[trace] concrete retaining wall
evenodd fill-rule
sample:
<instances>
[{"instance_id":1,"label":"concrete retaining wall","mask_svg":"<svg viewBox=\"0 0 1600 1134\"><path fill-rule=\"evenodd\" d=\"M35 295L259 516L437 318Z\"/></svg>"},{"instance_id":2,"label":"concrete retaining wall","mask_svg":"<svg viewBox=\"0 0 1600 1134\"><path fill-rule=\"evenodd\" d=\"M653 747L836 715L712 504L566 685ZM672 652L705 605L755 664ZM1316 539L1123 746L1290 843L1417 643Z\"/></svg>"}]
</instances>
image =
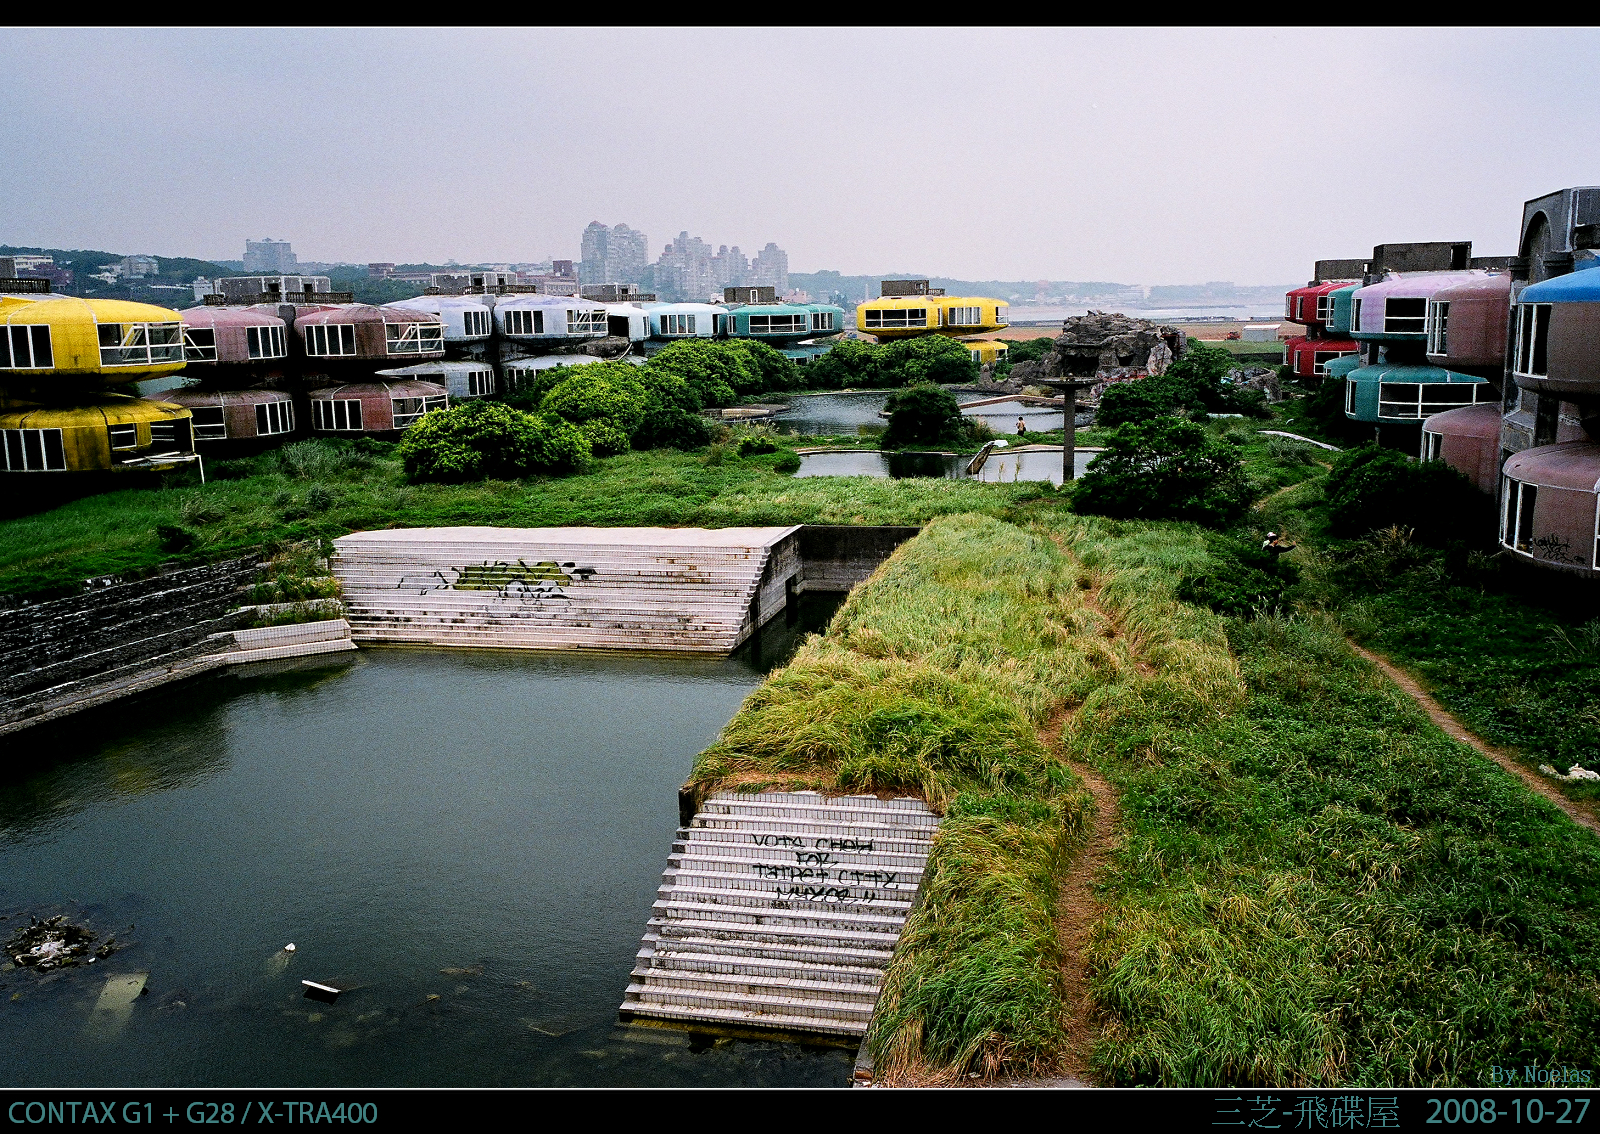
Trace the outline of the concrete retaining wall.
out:
<instances>
[{"instance_id":1,"label":"concrete retaining wall","mask_svg":"<svg viewBox=\"0 0 1600 1134\"><path fill-rule=\"evenodd\" d=\"M867 578L902 543L918 534L921 528L908 526L803 525L798 532L798 550L803 566L800 590L846 592Z\"/></svg>"}]
</instances>

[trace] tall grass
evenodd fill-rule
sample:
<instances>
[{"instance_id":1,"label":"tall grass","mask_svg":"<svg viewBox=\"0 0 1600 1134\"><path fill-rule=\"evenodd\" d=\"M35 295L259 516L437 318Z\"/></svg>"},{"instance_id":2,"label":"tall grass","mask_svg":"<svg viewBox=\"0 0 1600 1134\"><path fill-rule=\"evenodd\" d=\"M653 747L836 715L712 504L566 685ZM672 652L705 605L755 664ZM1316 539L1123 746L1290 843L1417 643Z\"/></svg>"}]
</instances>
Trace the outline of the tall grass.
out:
<instances>
[{"instance_id":1,"label":"tall grass","mask_svg":"<svg viewBox=\"0 0 1600 1134\"><path fill-rule=\"evenodd\" d=\"M702 793L725 787L805 787L838 792L891 791L919 794L945 817L932 845L920 906L908 922L886 982L870 1041L882 1074L940 1082L966 1073L1037 1072L1057 1059L1067 1032L1055 920L1061 873L1086 830L1091 803L1078 778L1040 739L1041 729L1116 683L1169 683L1201 701L1234 698L1237 681L1220 632L1188 609L1136 582L1144 560L1181 562L1204 545L1189 529L1137 529L1117 543L1117 524L1069 518L1058 522L1074 536L1116 542L1128 563L1082 561L1065 551L1052 532L970 515L936 519L852 595L821 638L813 639L754 695L697 764L691 785ZM1096 595L1113 595L1110 609L1096 605ZM1194 673L1207 688L1189 688Z\"/></svg>"},{"instance_id":2,"label":"tall grass","mask_svg":"<svg viewBox=\"0 0 1600 1134\"><path fill-rule=\"evenodd\" d=\"M1352 653L1332 618L1276 615L1228 626L1249 696L1242 710L1169 728L1162 744L1139 743L1128 723L1171 716L1136 689L1121 689L1085 721L1073 741L1121 787L1127 839L1106 884L1107 911L1091 944L1096 997L1111 1020L1094 1057L1107 1082L1176 1085L1478 1085L1492 1064L1595 1065L1600 1041L1600 844L1511 777L1434 728L1412 702Z\"/></svg>"}]
</instances>

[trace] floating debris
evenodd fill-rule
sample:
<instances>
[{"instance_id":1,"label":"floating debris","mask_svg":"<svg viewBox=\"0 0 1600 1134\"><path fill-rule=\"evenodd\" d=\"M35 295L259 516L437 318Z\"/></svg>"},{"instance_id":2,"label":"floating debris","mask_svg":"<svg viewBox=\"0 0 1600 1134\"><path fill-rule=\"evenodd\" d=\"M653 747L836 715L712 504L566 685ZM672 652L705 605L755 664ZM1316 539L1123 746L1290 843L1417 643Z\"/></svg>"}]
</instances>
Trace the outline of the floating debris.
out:
<instances>
[{"instance_id":1,"label":"floating debris","mask_svg":"<svg viewBox=\"0 0 1600 1134\"><path fill-rule=\"evenodd\" d=\"M302 980L301 984L305 987L304 997L329 1003L333 1003L344 990L333 986L309 980Z\"/></svg>"},{"instance_id":2,"label":"floating debris","mask_svg":"<svg viewBox=\"0 0 1600 1134\"><path fill-rule=\"evenodd\" d=\"M146 992L147 972L109 976L88 1019L86 1029L93 1038L105 1040L113 1038L121 1032L131 1017L134 1003Z\"/></svg>"},{"instance_id":3,"label":"floating debris","mask_svg":"<svg viewBox=\"0 0 1600 1134\"><path fill-rule=\"evenodd\" d=\"M482 965L468 967L450 967L439 970L441 974L455 977L468 976L481 976L484 970Z\"/></svg>"},{"instance_id":4,"label":"floating debris","mask_svg":"<svg viewBox=\"0 0 1600 1134\"><path fill-rule=\"evenodd\" d=\"M67 921L65 914L42 920L30 916L29 925L18 931L5 945L5 955L18 966L44 971L103 959L118 949L115 936L111 937L97 949L92 948L98 936L86 928Z\"/></svg>"}]
</instances>

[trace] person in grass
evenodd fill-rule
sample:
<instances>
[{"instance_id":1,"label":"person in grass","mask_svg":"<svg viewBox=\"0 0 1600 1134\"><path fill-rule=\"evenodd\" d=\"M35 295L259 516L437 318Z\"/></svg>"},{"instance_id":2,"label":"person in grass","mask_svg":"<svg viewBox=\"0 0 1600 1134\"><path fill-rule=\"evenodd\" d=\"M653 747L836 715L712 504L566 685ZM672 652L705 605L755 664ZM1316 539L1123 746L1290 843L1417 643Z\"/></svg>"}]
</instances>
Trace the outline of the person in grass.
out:
<instances>
[{"instance_id":1,"label":"person in grass","mask_svg":"<svg viewBox=\"0 0 1600 1134\"><path fill-rule=\"evenodd\" d=\"M1271 553L1274 557L1279 556L1295 549L1296 545L1285 542L1277 532L1268 532L1262 546L1262 550Z\"/></svg>"}]
</instances>

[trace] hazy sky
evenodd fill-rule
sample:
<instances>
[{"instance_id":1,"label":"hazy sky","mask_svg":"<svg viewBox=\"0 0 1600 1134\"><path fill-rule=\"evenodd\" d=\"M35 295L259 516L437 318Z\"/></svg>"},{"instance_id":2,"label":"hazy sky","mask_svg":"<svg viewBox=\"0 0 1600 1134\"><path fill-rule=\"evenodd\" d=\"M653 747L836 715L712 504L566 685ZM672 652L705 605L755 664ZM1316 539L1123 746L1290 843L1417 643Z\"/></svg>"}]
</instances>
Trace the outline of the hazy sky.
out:
<instances>
[{"instance_id":1,"label":"hazy sky","mask_svg":"<svg viewBox=\"0 0 1600 1134\"><path fill-rule=\"evenodd\" d=\"M575 256L588 221L625 222L648 233L651 259L681 230L752 253L770 240L788 250L791 270L902 271L967 278L1269 283L1305 280L1315 258L1360 256L1383 241L1472 239L1479 255L1513 252L1523 200L1560 187L1600 182L1600 33L1592 31L1282 30L801 30L3 30L0 43L11 73L0 134L0 243L239 258L246 237L289 239L302 260L499 262Z\"/></svg>"}]
</instances>

